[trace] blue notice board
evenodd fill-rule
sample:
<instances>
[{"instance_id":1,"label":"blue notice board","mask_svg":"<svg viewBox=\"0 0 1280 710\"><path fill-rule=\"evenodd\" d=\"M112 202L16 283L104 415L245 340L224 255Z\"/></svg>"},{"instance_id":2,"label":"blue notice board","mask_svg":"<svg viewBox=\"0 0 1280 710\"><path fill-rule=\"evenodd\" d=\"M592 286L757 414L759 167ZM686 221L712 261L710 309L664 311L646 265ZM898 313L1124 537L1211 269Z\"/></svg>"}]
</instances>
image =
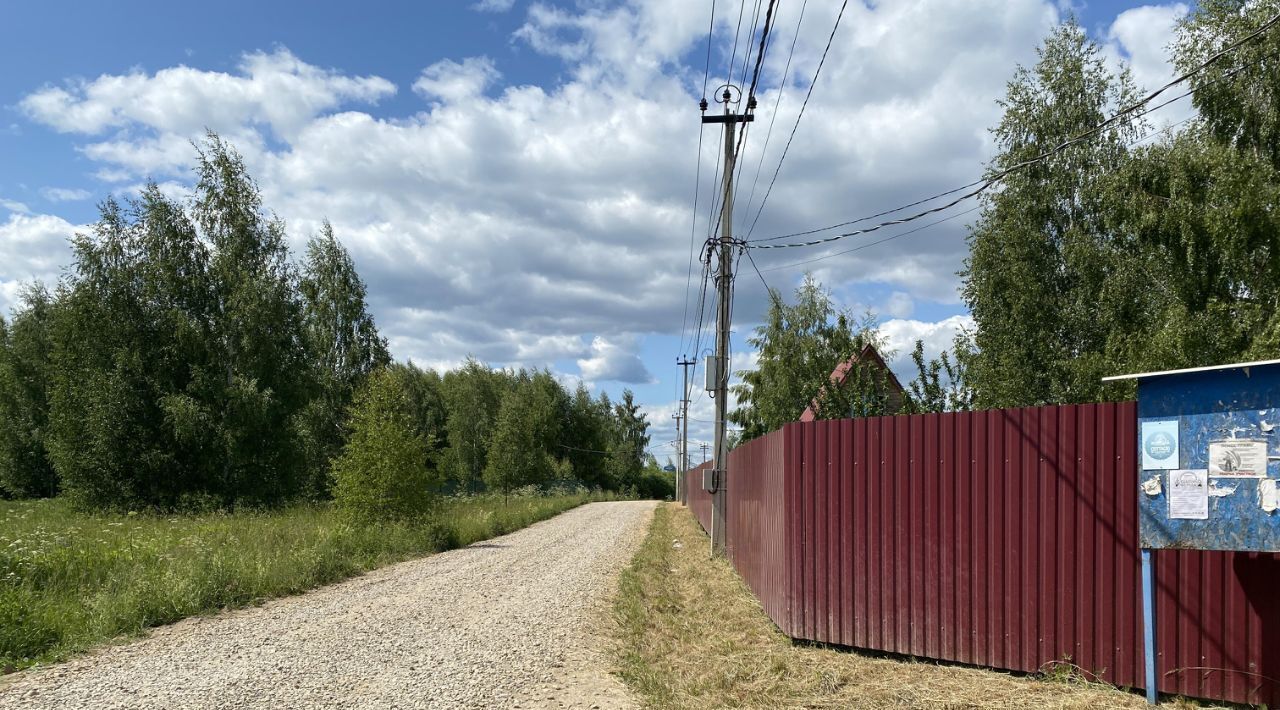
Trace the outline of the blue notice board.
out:
<instances>
[{"instance_id":1,"label":"blue notice board","mask_svg":"<svg viewBox=\"0 0 1280 710\"><path fill-rule=\"evenodd\" d=\"M1280 360L1126 376L1138 378L1139 454L1142 468L1138 482L1140 547L1151 549L1169 548L1273 552L1280 551L1280 511L1276 510L1280 475Z\"/></svg>"}]
</instances>

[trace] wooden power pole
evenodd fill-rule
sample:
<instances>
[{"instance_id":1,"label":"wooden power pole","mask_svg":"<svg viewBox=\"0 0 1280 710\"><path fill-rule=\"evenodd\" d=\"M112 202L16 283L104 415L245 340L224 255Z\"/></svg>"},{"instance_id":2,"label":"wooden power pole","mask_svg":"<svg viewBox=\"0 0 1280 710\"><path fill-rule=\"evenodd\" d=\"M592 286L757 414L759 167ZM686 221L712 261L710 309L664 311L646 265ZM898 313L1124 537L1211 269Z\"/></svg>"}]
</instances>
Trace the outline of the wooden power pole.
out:
<instances>
[{"instance_id":1,"label":"wooden power pole","mask_svg":"<svg viewBox=\"0 0 1280 710\"><path fill-rule=\"evenodd\" d=\"M687 499L687 495L683 488L689 467L688 442L688 407L690 403L688 385L688 368L696 364L696 360L682 357L677 363L683 369L683 383L681 391L681 413L679 421L682 425L682 430L680 434L679 459L677 465L679 473L675 495L677 501L684 503Z\"/></svg>"},{"instance_id":2,"label":"wooden power pole","mask_svg":"<svg viewBox=\"0 0 1280 710\"><path fill-rule=\"evenodd\" d=\"M722 556L725 551L727 465L728 451L726 436L727 414L727 388L729 373L730 310L732 294L734 244L732 234L733 176L736 161L735 124L753 121L754 97L750 99L744 113L736 115L731 108L734 86L725 84L723 93L717 100L724 105L723 115L704 115L707 107L705 98L701 103L703 123L722 123L724 127L723 173L721 215L721 233L714 245L719 262L716 278L717 308L716 351L712 386L715 402L714 441L714 461L707 490L712 493L712 515L711 548L712 556Z\"/></svg>"}]
</instances>

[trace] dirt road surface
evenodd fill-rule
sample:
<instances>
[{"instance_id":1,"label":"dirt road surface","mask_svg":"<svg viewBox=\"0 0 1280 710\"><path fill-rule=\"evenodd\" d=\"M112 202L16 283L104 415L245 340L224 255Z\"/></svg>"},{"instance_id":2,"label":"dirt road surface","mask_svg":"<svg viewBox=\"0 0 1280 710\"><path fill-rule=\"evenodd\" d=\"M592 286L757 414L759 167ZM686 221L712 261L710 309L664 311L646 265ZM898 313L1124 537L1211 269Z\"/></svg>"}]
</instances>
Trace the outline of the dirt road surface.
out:
<instances>
[{"instance_id":1,"label":"dirt road surface","mask_svg":"<svg viewBox=\"0 0 1280 710\"><path fill-rule=\"evenodd\" d=\"M451 708L455 707L628 708L635 705L619 682L608 673L598 629L618 574L637 548L655 506L652 502L592 503L512 534L457 550L380 569L348 581L255 608L188 620L159 629L145 639L110 647L65 663L16 674L0 682L0 708Z\"/></svg>"}]
</instances>

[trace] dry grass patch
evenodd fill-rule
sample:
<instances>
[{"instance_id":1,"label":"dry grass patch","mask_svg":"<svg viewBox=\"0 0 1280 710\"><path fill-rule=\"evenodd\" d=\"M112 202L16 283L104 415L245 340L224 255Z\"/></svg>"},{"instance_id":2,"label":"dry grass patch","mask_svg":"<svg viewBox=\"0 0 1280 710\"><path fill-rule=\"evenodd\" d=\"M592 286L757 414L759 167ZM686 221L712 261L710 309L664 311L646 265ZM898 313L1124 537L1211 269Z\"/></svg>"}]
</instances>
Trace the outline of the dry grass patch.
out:
<instances>
[{"instance_id":1,"label":"dry grass patch","mask_svg":"<svg viewBox=\"0 0 1280 710\"><path fill-rule=\"evenodd\" d=\"M892 659L850 651L794 644L771 623L752 594L726 561L708 559L708 539L687 510L671 503L658 509L644 544L622 577L614 609L618 639L614 652L618 673L648 706L666 708L750 707L861 708L903 707L941 708L1146 708L1143 698L1133 693L1059 673L1050 678L1019 677L1008 673L920 661ZM1178 708L1202 707L1184 700L1163 705Z\"/></svg>"}]
</instances>

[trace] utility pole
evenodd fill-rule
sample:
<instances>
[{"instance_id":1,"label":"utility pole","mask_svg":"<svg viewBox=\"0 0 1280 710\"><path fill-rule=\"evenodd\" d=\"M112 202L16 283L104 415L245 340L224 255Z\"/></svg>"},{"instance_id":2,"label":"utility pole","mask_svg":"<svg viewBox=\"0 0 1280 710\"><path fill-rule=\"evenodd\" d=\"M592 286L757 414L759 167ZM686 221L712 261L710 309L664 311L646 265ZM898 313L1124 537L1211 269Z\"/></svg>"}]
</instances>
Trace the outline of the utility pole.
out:
<instances>
[{"instance_id":1,"label":"utility pole","mask_svg":"<svg viewBox=\"0 0 1280 710\"><path fill-rule=\"evenodd\" d=\"M683 357L676 362L683 369L683 383L681 391L681 417L683 424L683 428L680 434L680 458L677 464L679 472L677 483L676 498L683 504L687 499L687 492L682 489L687 484L686 475L689 468L688 443L688 406L690 402L688 386L688 368L696 364L696 360Z\"/></svg>"},{"instance_id":2,"label":"utility pole","mask_svg":"<svg viewBox=\"0 0 1280 710\"><path fill-rule=\"evenodd\" d=\"M738 90L738 101L741 101L741 91L726 83L723 93L716 100L724 105L723 115L704 115L708 106L705 97L699 105L703 112L702 123L724 123L724 140L723 191L720 220L722 233L715 245L719 262L717 277L717 324L714 390L715 408L714 435L715 451L711 487L712 511L711 551L714 557L725 553L726 499L728 449L726 441L728 361L734 249L732 234L733 176L736 161L734 136L736 123L753 121L754 97L749 97L745 113L735 114L732 110L733 90Z\"/></svg>"},{"instance_id":3,"label":"utility pole","mask_svg":"<svg viewBox=\"0 0 1280 710\"><path fill-rule=\"evenodd\" d=\"M676 439L674 442L677 449L677 458L676 469L674 477L673 500L678 501L680 500L679 492L681 479L683 475L683 468L680 463L681 457L680 438L682 414L678 412L671 416L676 422Z\"/></svg>"}]
</instances>

